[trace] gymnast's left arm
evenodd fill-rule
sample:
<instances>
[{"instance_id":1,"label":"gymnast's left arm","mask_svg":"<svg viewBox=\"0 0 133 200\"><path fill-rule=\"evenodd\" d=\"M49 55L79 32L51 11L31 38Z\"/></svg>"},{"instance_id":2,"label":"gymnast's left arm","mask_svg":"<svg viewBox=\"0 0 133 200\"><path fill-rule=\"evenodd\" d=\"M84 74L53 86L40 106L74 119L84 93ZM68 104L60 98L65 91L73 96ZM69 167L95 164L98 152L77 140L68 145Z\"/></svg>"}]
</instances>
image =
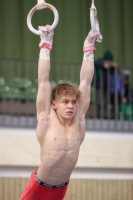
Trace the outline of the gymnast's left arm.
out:
<instances>
[{"instance_id":1,"label":"gymnast's left arm","mask_svg":"<svg viewBox=\"0 0 133 200\"><path fill-rule=\"evenodd\" d=\"M85 40L83 50L84 53L83 60L80 72L80 84L79 88L81 92L81 97L79 103L80 115L81 117L86 114L88 108L90 103L90 98L91 84L94 73L94 58L93 51L96 50L94 43L97 35L98 37L99 33L92 33L92 31L90 31L86 39Z\"/></svg>"}]
</instances>

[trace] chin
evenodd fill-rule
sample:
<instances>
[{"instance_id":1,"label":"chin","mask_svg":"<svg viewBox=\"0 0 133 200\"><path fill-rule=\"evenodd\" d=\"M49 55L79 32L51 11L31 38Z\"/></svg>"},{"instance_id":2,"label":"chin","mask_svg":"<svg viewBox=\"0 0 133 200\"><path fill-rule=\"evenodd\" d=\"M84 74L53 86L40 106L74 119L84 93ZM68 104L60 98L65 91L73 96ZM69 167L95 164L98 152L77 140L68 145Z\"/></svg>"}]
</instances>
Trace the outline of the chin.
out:
<instances>
[{"instance_id":1,"label":"chin","mask_svg":"<svg viewBox=\"0 0 133 200\"><path fill-rule=\"evenodd\" d=\"M74 116L69 117L71 116L67 117L64 118L68 119L72 119L73 117Z\"/></svg>"},{"instance_id":2,"label":"chin","mask_svg":"<svg viewBox=\"0 0 133 200\"><path fill-rule=\"evenodd\" d=\"M74 113L73 115L65 116L66 119L72 119L74 117Z\"/></svg>"}]
</instances>

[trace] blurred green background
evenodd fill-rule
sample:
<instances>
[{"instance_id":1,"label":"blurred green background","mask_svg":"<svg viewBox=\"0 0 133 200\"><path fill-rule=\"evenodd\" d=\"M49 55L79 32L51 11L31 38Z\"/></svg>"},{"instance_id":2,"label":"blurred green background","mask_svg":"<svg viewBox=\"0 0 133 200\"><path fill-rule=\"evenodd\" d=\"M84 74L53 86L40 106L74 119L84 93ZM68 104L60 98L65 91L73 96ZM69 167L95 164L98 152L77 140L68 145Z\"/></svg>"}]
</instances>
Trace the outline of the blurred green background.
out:
<instances>
[{"instance_id":1,"label":"blurred green background","mask_svg":"<svg viewBox=\"0 0 133 200\"><path fill-rule=\"evenodd\" d=\"M39 49L38 45L40 41L40 37L34 34L28 29L26 19L27 21L27 16L32 7L36 5L38 1L32 0L29 1L25 0L20 1L16 0L12 0L10 3L8 0L0 0L0 60L0 76L4 77L7 83L15 76L27 78L34 82L37 77L37 62L39 55ZM91 0L84 0L80 1L76 0L71 1L69 0L50 0L46 2L55 6L59 13L59 23L55 30L53 46L51 53L51 67L50 80L54 81L63 80L69 80L79 84L79 73L83 55L83 43L90 29L90 14ZM102 43L96 43L97 50L95 52L95 59L103 56L104 52L109 49L114 53L114 61L123 69L127 68L131 71L133 64L133 58L132 54L133 50L133 36L132 38L133 29L132 16L133 0L95 0L95 6L97 7L101 33L103 37ZM54 19L54 13L49 9L36 11L32 18L32 23L34 28L37 29L39 25L52 24ZM133 81L133 76L131 72L131 80Z\"/></svg>"},{"instance_id":2,"label":"blurred green background","mask_svg":"<svg viewBox=\"0 0 133 200\"><path fill-rule=\"evenodd\" d=\"M113 53L116 61L120 65L133 66L133 58L132 54L133 50L133 36L132 38L133 30L133 10L132 12L133 4L133 0L95 0L95 4L97 8L101 31L103 38L103 42L100 44L96 43L97 49L95 52L95 58L101 57L106 49L110 49ZM81 62L83 53L82 52L83 43L85 38L87 34L90 29L90 22L89 9L91 5L91 0L84 0L80 1L76 0L71 1L69 0L50 0L46 2L54 5L57 9L59 13L59 23L55 31L54 41L53 45L53 49L51 53L51 60L74 61ZM0 57L29 58L34 58L38 59L39 50L38 46L39 40L40 42L39 36L35 35L28 30L26 22L27 15L30 10L37 2L34 0L21 0L23 1L14 0L10 1L6 0L0 0ZM45 9L46 10L37 11L33 16L32 20L33 26L37 29L38 25L52 24L54 16L51 10Z\"/></svg>"}]
</instances>

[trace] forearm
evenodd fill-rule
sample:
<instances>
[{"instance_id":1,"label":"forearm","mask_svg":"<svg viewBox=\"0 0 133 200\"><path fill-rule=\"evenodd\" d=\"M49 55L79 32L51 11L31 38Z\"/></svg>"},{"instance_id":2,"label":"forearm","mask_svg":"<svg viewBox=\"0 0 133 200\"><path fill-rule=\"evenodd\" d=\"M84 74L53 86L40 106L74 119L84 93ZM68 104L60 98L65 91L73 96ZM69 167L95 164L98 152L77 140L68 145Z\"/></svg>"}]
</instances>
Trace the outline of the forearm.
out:
<instances>
[{"instance_id":1,"label":"forearm","mask_svg":"<svg viewBox=\"0 0 133 200\"><path fill-rule=\"evenodd\" d=\"M85 59L86 55L85 55L83 59L83 60L80 73L80 86L79 88L82 93L82 97L80 101L80 113L82 116L83 112L85 114L88 108L90 102L90 98L91 84L94 72L94 61L87 59Z\"/></svg>"},{"instance_id":2,"label":"forearm","mask_svg":"<svg viewBox=\"0 0 133 200\"><path fill-rule=\"evenodd\" d=\"M86 53L84 53L83 60L80 73L80 82L84 82L83 81L88 85L91 85L92 80L94 73L94 61L93 50L92 52Z\"/></svg>"},{"instance_id":3,"label":"forearm","mask_svg":"<svg viewBox=\"0 0 133 200\"><path fill-rule=\"evenodd\" d=\"M80 82L83 82L83 80L85 84L89 86L90 85L91 85L92 80L94 73L94 62L92 61L87 60L83 60L81 69L80 74Z\"/></svg>"},{"instance_id":4,"label":"forearm","mask_svg":"<svg viewBox=\"0 0 133 200\"><path fill-rule=\"evenodd\" d=\"M85 40L83 48L84 56L83 55L83 60L80 73L80 84L79 88L82 94L81 96L79 106L80 104L80 114L81 116L86 113L86 112L88 108L90 103L90 100L91 84L94 73L94 58L93 51L97 49L96 48L94 44L95 38L95 37L99 35L99 33L92 33L92 31L90 31L86 39Z\"/></svg>"},{"instance_id":5,"label":"forearm","mask_svg":"<svg viewBox=\"0 0 133 200\"><path fill-rule=\"evenodd\" d=\"M39 83L44 82L49 82L48 79L49 81L50 65L50 52L52 48L53 39L54 31L50 29L50 25L45 25L47 26L40 26L38 27L40 35L41 40L39 44L40 50L38 66L38 77Z\"/></svg>"},{"instance_id":6,"label":"forearm","mask_svg":"<svg viewBox=\"0 0 133 200\"><path fill-rule=\"evenodd\" d=\"M46 119L49 113L50 108L51 90L51 86L49 80L50 67L50 63L49 54L47 54L47 50L41 47L40 52L38 64L38 91L36 104L37 106L37 118L39 119L40 114L43 113L43 117L45 115Z\"/></svg>"},{"instance_id":7,"label":"forearm","mask_svg":"<svg viewBox=\"0 0 133 200\"><path fill-rule=\"evenodd\" d=\"M90 86L91 84L94 73L94 56L93 51L97 49L96 48L94 44L95 37L100 33L92 33L92 31L90 31L86 39L85 40L83 48L84 55L83 56L83 61L80 74L80 83L86 84L86 86Z\"/></svg>"},{"instance_id":8,"label":"forearm","mask_svg":"<svg viewBox=\"0 0 133 200\"><path fill-rule=\"evenodd\" d=\"M94 62L89 60L83 60L80 73L80 86L79 88L82 94L82 96L80 100L80 113L81 115L86 113L87 110L89 106L90 102L90 98L91 84L94 72Z\"/></svg>"},{"instance_id":9,"label":"forearm","mask_svg":"<svg viewBox=\"0 0 133 200\"><path fill-rule=\"evenodd\" d=\"M38 65L38 77L39 83L46 81L50 80L49 79L50 67L50 51L44 48L41 48L40 51Z\"/></svg>"}]
</instances>

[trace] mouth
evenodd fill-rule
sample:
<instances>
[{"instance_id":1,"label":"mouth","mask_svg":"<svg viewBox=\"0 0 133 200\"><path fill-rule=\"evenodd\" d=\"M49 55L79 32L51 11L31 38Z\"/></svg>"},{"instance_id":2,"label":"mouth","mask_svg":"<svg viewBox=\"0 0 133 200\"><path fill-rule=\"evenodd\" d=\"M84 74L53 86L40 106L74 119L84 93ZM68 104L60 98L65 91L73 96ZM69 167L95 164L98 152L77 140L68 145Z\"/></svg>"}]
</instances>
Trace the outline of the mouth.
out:
<instances>
[{"instance_id":1,"label":"mouth","mask_svg":"<svg viewBox=\"0 0 133 200\"><path fill-rule=\"evenodd\" d=\"M73 114L73 112L72 111L68 111L67 114Z\"/></svg>"}]
</instances>

